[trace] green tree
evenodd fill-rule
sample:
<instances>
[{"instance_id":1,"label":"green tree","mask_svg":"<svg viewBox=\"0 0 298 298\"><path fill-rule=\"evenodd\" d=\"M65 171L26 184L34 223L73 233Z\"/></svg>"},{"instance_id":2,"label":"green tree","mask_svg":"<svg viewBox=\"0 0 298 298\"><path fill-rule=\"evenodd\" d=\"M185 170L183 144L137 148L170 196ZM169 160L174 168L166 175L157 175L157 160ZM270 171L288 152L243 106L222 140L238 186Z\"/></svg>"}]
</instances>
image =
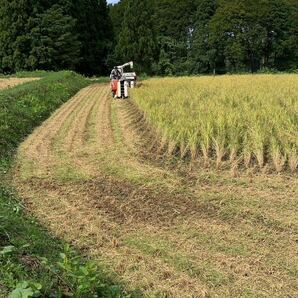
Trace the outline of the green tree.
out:
<instances>
[{"instance_id":1,"label":"green tree","mask_svg":"<svg viewBox=\"0 0 298 298\"><path fill-rule=\"evenodd\" d=\"M298 69L298 0L122 0L116 5L108 6L106 0L0 0L0 72L10 72L35 68L52 69L71 68L88 75L99 74L106 74L110 66L130 60L134 60L139 71L144 72L170 75L192 73L256 71L262 68L275 68L279 70Z\"/></svg>"},{"instance_id":2,"label":"green tree","mask_svg":"<svg viewBox=\"0 0 298 298\"><path fill-rule=\"evenodd\" d=\"M123 20L124 20L125 9L127 4L127 0L121 0L121 1L115 4L110 4L109 7L109 13L112 24L113 32L113 37L112 44L109 54L108 52L107 63L109 69L112 69L115 65L119 64L122 58L120 56L115 50L116 47L119 39L119 35L122 29Z\"/></svg>"},{"instance_id":3,"label":"green tree","mask_svg":"<svg viewBox=\"0 0 298 298\"><path fill-rule=\"evenodd\" d=\"M152 68L156 55L157 51L155 33L154 35L152 16L153 10L149 0L129 0L126 5L124 17L116 48L115 51L120 63L132 60L135 61L137 70L148 74L152 73Z\"/></svg>"},{"instance_id":4,"label":"green tree","mask_svg":"<svg viewBox=\"0 0 298 298\"><path fill-rule=\"evenodd\" d=\"M154 8L154 13L153 17L154 23L154 27L158 35L170 37L174 40L179 41L184 41L185 45L189 37L189 30L193 23L194 12L196 8L195 2L192 0L152 0L151 4Z\"/></svg>"},{"instance_id":5,"label":"green tree","mask_svg":"<svg viewBox=\"0 0 298 298\"><path fill-rule=\"evenodd\" d=\"M222 53L224 56L227 71L236 71L245 70L246 65L249 65L251 71L256 71L256 61L258 61L260 57L261 48L264 37L264 30L258 23L256 18L245 1L232 0L230 1L221 1L220 4L211 20L210 25L211 33L213 41L216 40L220 42L222 46ZM255 5L253 9L258 9Z\"/></svg>"},{"instance_id":6,"label":"green tree","mask_svg":"<svg viewBox=\"0 0 298 298\"><path fill-rule=\"evenodd\" d=\"M75 67L78 63L80 59L80 48L81 44L78 40L75 30L75 25L76 21L70 16L64 14L62 6L54 5L43 13L36 16L33 21L34 25L29 34L29 38L31 38L31 49L29 57L25 60L27 61L26 65L32 69L58 70L61 69L75 69Z\"/></svg>"},{"instance_id":7,"label":"green tree","mask_svg":"<svg viewBox=\"0 0 298 298\"><path fill-rule=\"evenodd\" d=\"M16 70L24 69L26 67L25 63L25 59L28 55L30 50L30 40L27 35L28 29L28 22L34 10L31 0L24 0L20 1L16 0L0 0L0 70L7 72L12 72Z\"/></svg>"},{"instance_id":8,"label":"green tree","mask_svg":"<svg viewBox=\"0 0 298 298\"><path fill-rule=\"evenodd\" d=\"M201 0L197 2L197 6L196 8L194 25L192 29L192 42L191 47L189 53L189 71L192 73L205 73L216 72L216 66L218 58L218 46L216 40L212 39L211 36L209 23L215 12L216 8L216 0Z\"/></svg>"},{"instance_id":9,"label":"green tree","mask_svg":"<svg viewBox=\"0 0 298 298\"><path fill-rule=\"evenodd\" d=\"M191 0L158 0L154 1L154 13L153 18L155 31L157 36L159 55L158 60L155 64L154 68L159 75L180 74L187 74L187 58L192 36L191 36L193 25L193 20L195 8L195 3Z\"/></svg>"},{"instance_id":10,"label":"green tree","mask_svg":"<svg viewBox=\"0 0 298 298\"><path fill-rule=\"evenodd\" d=\"M124 18L125 10L127 4L127 0L122 0L118 3L113 5L111 3L109 6L109 13L113 28L113 35L116 41L119 34L121 30Z\"/></svg>"},{"instance_id":11,"label":"green tree","mask_svg":"<svg viewBox=\"0 0 298 298\"><path fill-rule=\"evenodd\" d=\"M210 22L210 34L212 41L220 45L220 50L217 55L223 55L227 71L236 71L249 70L253 72L258 70L263 67L267 67L281 69L285 69L295 65L295 43L297 34L297 30L295 25L297 14L297 4L295 5L289 1L281 0L221 0Z\"/></svg>"},{"instance_id":12,"label":"green tree","mask_svg":"<svg viewBox=\"0 0 298 298\"><path fill-rule=\"evenodd\" d=\"M293 68L298 68L298 2L290 0L287 1L283 0L274 0L267 4L265 12L260 20L262 25L266 31L266 40L263 51L263 60L262 62L265 67L271 67L282 70L285 70Z\"/></svg>"},{"instance_id":13,"label":"green tree","mask_svg":"<svg viewBox=\"0 0 298 298\"><path fill-rule=\"evenodd\" d=\"M0 71L14 72L13 71L38 68L49 69L57 69L66 68L75 69L86 74L92 74L99 73L103 74L107 72L106 59L111 47L112 37L112 27L106 0L43 0L39 1L27 0L0 0Z\"/></svg>"},{"instance_id":14,"label":"green tree","mask_svg":"<svg viewBox=\"0 0 298 298\"><path fill-rule=\"evenodd\" d=\"M103 74L107 72L106 59L112 45L113 35L112 24L110 18L106 0L72 0L70 7L70 15L74 17L77 20L76 25L76 31L78 35L78 39L81 43L81 51L80 53L81 59L76 68L79 72L91 75L96 74Z\"/></svg>"}]
</instances>

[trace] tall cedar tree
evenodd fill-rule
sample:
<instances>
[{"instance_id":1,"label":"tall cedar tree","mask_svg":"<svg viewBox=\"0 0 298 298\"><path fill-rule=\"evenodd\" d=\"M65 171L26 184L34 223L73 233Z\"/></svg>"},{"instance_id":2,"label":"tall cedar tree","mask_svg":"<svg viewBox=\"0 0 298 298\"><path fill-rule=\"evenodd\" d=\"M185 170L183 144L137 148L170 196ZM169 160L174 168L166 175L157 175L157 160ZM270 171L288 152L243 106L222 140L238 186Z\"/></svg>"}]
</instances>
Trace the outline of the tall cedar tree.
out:
<instances>
[{"instance_id":1,"label":"tall cedar tree","mask_svg":"<svg viewBox=\"0 0 298 298\"><path fill-rule=\"evenodd\" d=\"M217 61L218 57L217 54L217 50L216 39L213 43L210 37L211 31L210 33L209 23L215 12L216 8L216 0L200 0L195 4L197 4L194 18L194 24L192 32L192 42L191 47L189 53L189 69L190 73L205 73L216 72Z\"/></svg>"},{"instance_id":2,"label":"tall cedar tree","mask_svg":"<svg viewBox=\"0 0 298 298\"><path fill-rule=\"evenodd\" d=\"M109 14L111 19L113 31L113 37L111 50L109 52L107 59L107 64L111 70L115 65L120 64L122 59L120 56L115 50L116 47L119 39L119 35L121 31L123 22L126 4L127 0L123 0L118 3L113 5L114 4L109 4Z\"/></svg>"},{"instance_id":3,"label":"tall cedar tree","mask_svg":"<svg viewBox=\"0 0 298 298\"><path fill-rule=\"evenodd\" d=\"M5 72L11 72L17 70L25 69L26 67L25 61L29 54L30 48L30 39L27 34L28 32L28 22L32 14L35 10L31 0L24 0L20 1L16 0L0 0L0 71Z\"/></svg>"},{"instance_id":4,"label":"tall cedar tree","mask_svg":"<svg viewBox=\"0 0 298 298\"><path fill-rule=\"evenodd\" d=\"M78 38L82 46L80 54L81 58L80 62L76 68L79 72L90 75L99 74L103 74L107 72L106 58L111 48L113 37L113 31L106 0L71 0L71 14L77 21L76 30L78 34Z\"/></svg>"},{"instance_id":5,"label":"tall cedar tree","mask_svg":"<svg viewBox=\"0 0 298 298\"><path fill-rule=\"evenodd\" d=\"M154 24L155 32L158 32L157 37L159 53L159 57L158 61L155 65L155 72L160 75L165 74L169 75L177 73L181 74L187 72L187 61L188 51L191 41L191 34L193 26L193 13L195 9L195 5L193 0L155 0L154 7Z\"/></svg>"},{"instance_id":6,"label":"tall cedar tree","mask_svg":"<svg viewBox=\"0 0 298 298\"><path fill-rule=\"evenodd\" d=\"M62 7L58 5L54 5L42 14L38 14L33 20L35 26L32 29L29 36L32 41L30 54L27 60L27 65L32 69L58 70L61 69L70 69L74 70L80 59L80 48L81 44L78 40L75 30L75 20L71 17L67 15L64 15Z\"/></svg>"},{"instance_id":7,"label":"tall cedar tree","mask_svg":"<svg viewBox=\"0 0 298 298\"><path fill-rule=\"evenodd\" d=\"M119 32L118 42L116 48L116 55L120 63L126 62L132 60L136 63L136 69L141 72L151 74L153 64L156 58L156 41L153 29L153 25L152 16L153 12L151 2L150 0L127 0L125 7L125 11L120 33Z\"/></svg>"}]
</instances>

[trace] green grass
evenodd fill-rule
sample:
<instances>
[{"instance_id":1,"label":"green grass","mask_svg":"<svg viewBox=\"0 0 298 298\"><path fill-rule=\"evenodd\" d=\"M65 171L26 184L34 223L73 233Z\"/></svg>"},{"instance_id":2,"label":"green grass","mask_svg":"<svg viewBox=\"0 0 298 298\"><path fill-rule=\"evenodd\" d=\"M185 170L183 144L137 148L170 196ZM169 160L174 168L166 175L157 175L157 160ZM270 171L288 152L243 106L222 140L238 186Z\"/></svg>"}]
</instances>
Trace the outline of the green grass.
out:
<instances>
[{"instance_id":1,"label":"green grass","mask_svg":"<svg viewBox=\"0 0 298 298\"><path fill-rule=\"evenodd\" d=\"M44 77L48 77L51 73L53 74L54 72L45 71L41 70L36 70L38 71L22 71L9 75L0 74L0 79L1 77L6 78L6 77L23 78L29 78L40 77L40 78Z\"/></svg>"},{"instance_id":2,"label":"green grass","mask_svg":"<svg viewBox=\"0 0 298 298\"><path fill-rule=\"evenodd\" d=\"M99 77L94 77L89 80L92 80L93 83L109 83L110 81L109 77L107 76L103 76Z\"/></svg>"}]
</instances>

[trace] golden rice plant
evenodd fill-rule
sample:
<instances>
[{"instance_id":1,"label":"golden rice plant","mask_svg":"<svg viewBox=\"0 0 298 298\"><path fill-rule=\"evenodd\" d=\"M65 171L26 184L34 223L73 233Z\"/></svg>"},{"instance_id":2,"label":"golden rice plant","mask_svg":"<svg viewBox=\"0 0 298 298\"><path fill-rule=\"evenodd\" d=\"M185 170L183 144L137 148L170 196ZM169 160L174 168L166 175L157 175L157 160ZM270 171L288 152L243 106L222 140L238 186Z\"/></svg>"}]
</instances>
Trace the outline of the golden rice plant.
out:
<instances>
[{"instance_id":1,"label":"golden rice plant","mask_svg":"<svg viewBox=\"0 0 298 298\"><path fill-rule=\"evenodd\" d=\"M201 160L206 164L214 163L218 167L228 164L234 167L255 167L261 169L266 166L278 172L288 169L296 172L298 164L298 75L243 75L210 77L206 76L200 77L155 78L144 81L141 87L135 89L132 93L133 100L143 112L148 122L154 127L168 149L168 154L173 154L179 147L181 158L188 156L192 159Z\"/></svg>"}]
</instances>

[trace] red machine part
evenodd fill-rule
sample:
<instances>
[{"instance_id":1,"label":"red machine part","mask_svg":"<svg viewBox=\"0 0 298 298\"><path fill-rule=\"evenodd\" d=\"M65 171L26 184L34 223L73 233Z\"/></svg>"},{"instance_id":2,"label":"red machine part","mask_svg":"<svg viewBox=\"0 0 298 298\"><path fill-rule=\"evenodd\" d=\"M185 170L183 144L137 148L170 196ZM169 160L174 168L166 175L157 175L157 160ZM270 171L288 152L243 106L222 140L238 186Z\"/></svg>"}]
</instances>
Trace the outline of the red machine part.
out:
<instances>
[{"instance_id":1,"label":"red machine part","mask_svg":"<svg viewBox=\"0 0 298 298\"><path fill-rule=\"evenodd\" d=\"M116 93L117 92L118 80L112 80L111 83L111 88L112 92Z\"/></svg>"}]
</instances>

